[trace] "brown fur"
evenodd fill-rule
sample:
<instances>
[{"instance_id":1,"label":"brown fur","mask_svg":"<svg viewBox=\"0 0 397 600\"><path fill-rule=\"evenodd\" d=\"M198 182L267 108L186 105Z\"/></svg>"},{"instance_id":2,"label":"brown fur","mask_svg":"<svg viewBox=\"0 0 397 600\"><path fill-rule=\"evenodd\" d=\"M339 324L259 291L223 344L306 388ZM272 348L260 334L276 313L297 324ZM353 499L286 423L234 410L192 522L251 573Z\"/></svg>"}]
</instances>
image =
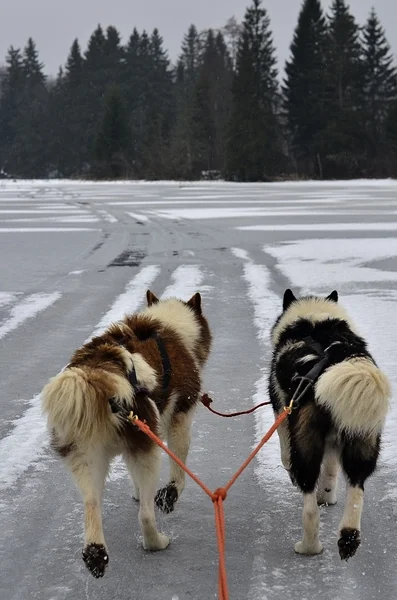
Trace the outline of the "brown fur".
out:
<instances>
[{"instance_id":1,"label":"brown fur","mask_svg":"<svg viewBox=\"0 0 397 600\"><path fill-rule=\"evenodd\" d=\"M201 370L209 355L212 340L207 320L202 314L200 294L196 294L186 303L175 299L160 301L148 290L147 295L148 308L140 313L126 316L122 321L113 324L101 335L94 338L75 351L67 368L48 382L43 391L43 409L47 414L53 447L64 460L82 494L85 506L85 547L82 558L95 578L103 575L108 562L108 556L103 535L100 505L106 473L112 458L119 453L123 455L141 503L139 517L146 549L157 550L165 548L169 542L168 538L156 530L153 504L160 465L160 453L158 447L143 433L124 419L121 413L113 414L109 402L110 398L121 408L131 410L147 423L154 433L167 439L169 447L185 462L188 454L193 411L199 400L201 388ZM157 494L156 501L165 512L170 512L184 489L185 473L171 462L170 482ZM155 335L159 336L166 349L170 367L167 389L163 385L163 360ZM134 366L140 388L136 390L131 386L128 376Z\"/></svg>"}]
</instances>

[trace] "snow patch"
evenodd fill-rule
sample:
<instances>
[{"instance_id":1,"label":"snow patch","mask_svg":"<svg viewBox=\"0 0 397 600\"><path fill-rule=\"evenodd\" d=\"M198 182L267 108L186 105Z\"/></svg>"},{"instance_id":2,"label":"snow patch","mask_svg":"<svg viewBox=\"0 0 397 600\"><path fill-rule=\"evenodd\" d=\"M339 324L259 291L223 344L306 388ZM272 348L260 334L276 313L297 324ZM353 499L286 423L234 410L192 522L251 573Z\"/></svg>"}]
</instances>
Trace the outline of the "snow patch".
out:
<instances>
[{"instance_id":1,"label":"snow patch","mask_svg":"<svg viewBox=\"0 0 397 600\"><path fill-rule=\"evenodd\" d=\"M32 294L11 309L11 316L0 325L0 339L4 337L12 331L16 329L26 321L34 317L39 313L43 311L56 302L61 296L60 292L56 292L49 294Z\"/></svg>"},{"instance_id":2,"label":"snow patch","mask_svg":"<svg viewBox=\"0 0 397 600\"><path fill-rule=\"evenodd\" d=\"M263 349L261 360L263 365L262 374L255 384L256 392L253 398L253 404L255 405L268 399L267 384L268 380L270 329L281 309L281 299L271 291L271 282L269 270L263 265L254 264L245 250L233 247L232 252L234 256L244 261L243 268L243 278L248 286L248 295L254 310L254 322L258 338ZM278 435L276 432L257 456L257 466L255 470L257 476L261 483L267 486L286 482L288 478L281 464ZM271 407L265 407L255 412L255 445L260 441L265 433L274 424L274 416Z\"/></svg>"},{"instance_id":3,"label":"snow patch","mask_svg":"<svg viewBox=\"0 0 397 600\"><path fill-rule=\"evenodd\" d=\"M326 239L312 239L282 243L275 246L267 245L263 247L264 252L276 258L280 263L280 269L293 283L303 289L302 293L313 293L313 285L317 288L323 283L325 291L333 286L350 285L352 282L366 284L370 282L376 282L397 281L397 271L376 268L376 261L383 260L397 256L397 238L379 238L351 239L347 238L337 239L328 238Z\"/></svg>"},{"instance_id":4,"label":"snow patch","mask_svg":"<svg viewBox=\"0 0 397 600\"><path fill-rule=\"evenodd\" d=\"M66 227L62 228L50 227L38 227L32 228L26 227L28 228L0 228L0 233L49 233L72 232L89 232L100 231L99 229L89 228L82 228Z\"/></svg>"},{"instance_id":5,"label":"snow patch","mask_svg":"<svg viewBox=\"0 0 397 600\"><path fill-rule=\"evenodd\" d=\"M208 290L210 286L200 287L204 278L204 274L198 265L181 265L172 274L173 283L168 286L162 294L162 298L166 298L175 297L186 301L198 291L203 292Z\"/></svg>"},{"instance_id":6,"label":"snow patch","mask_svg":"<svg viewBox=\"0 0 397 600\"><path fill-rule=\"evenodd\" d=\"M341 223L294 224L282 225L263 225L241 226L235 228L237 229L247 231L337 231L397 231L397 222L367 223L345 223L341 222Z\"/></svg>"},{"instance_id":7,"label":"snow patch","mask_svg":"<svg viewBox=\"0 0 397 600\"><path fill-rule=\"evenodd\" d=\"M134 219L138 221L144 222L148 222L149 221L149 217L146 216L146 215L138 213L128 212L127 215Z\"/></svg>"}]
</instances>

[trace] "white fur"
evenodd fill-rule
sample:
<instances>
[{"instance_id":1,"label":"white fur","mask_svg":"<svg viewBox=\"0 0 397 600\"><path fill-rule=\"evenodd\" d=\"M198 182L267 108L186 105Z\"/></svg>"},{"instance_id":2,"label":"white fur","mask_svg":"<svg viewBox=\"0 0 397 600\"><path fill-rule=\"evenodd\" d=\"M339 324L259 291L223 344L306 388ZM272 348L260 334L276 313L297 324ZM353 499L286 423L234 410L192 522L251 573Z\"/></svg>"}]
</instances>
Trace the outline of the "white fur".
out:
<instances>
[{"instance_id":1,"label":"white fur","mask_svg":"<svg viewBox=\"0 0 397 600\"><path fill-rule=\"evenodd\" d=\"M150 452L140 453L134 457L129 453L124 453L124 459L131 478L138 492L140 502L138 518L143 537L143 546L145 550L163 550L169 545L170 541L168 537L157 530L154 508L154 497L157 489L160 472L161 460L161 452L159 447L154 445Z\"/></svg>"},{"instance_id":2,"label":"white fur","mask_svg":"<svg viewBox=\"0 0 397 600\"><path fill-rule=\"evenodd\" d=\"M322 468L318 484L317 497L318 504L334 505L337 501L337 479L340 466L339 459L336 453L332 451L326 451L323 461Z\"/></svg>"},{"instance_id":3,"label":"white fur","mask_svg":"<svg viewBox=\"0 0 397 600\"><path fill-rule=\"evenodd\" d=\"M158 383L156 371L149 365L140 353L135 353L130 355L135 369L138 382L144 386L149 392L153 391L157 386Z\"/></svg>"},{"instance_id":4,"label":"white fur","mask_svg":"<svg viewBox=\"0 0 397 600\"><path fill-rule=\"evenodd\" d=\"M382 430L389 407L389 399L391 395L391 388L387 378L374 364L369 358L353 358L330 367L321 375L315 386L315 395L317 404L329 410L337 428L342 431L358 434L376 434Z\"/></svg>"},{"instance_id":5,"label":"white fur","mask_svg":"<svg viewBox=\"0 0 397 600\"><path fill-rule=\"evenodd\" d=\"M105 542L102 524L102 501L105 482L112 456L100 445L80 449L70 454L64 459L67 467L73 477L76 486L79 490L83 500L85 517L85 545L92 543L103 544L105 547Z\"/></svg>"},{"instance_id":6,"label":"white fur","mask_svg":"<svg viewBox=\"0 0 397 600\"><path fill-rule=\"evenodd\" d=\"M42 390L42 407L47 416L49 429L55 428L59 439L64 443L76 438L83 440L100 439L110 428L119 427L119 419L111 413L110 407L106 404L106 418L100 419L98 415L98 397L100 402L103 395L107 393L109 398L113 396L117 399L132 402L132 389L126 378L109 372L101 372L101 381L95 381L91 376L94 370L87 370L73 367L60 373L51 379Z\"/></svg>"},{"instance_id":7,"label":"white fur","mask_svg":"<svg viewBox=\"0 0 397 600\"><path fill-rule=\"evenodd\" d=\"M194 415L196 408L192 407L186 414L181 412L175 415L170 424L167 437L168 446L170 450L174 452L179 459L185 464L188 455L191 439L191 428ZM178 492L178 498L185 488L185 471L179 467L175 461L171 457L169 461L170 467L170 481L174 482Z\"/></svg>"},{"instance_id":8,"label":"white fur","mask_svg":"<svg viewBox=\"0 0 397 600\"><path fill-rule=\"evenodd\" d=\"M316 493L312 492L313 493L304 494L303 521L303 539L295 545L295 552L299 554L314 555L321 553L323 549L323 547L319 539L319 530L320 514L317 502Z\"/></svg>"},{"instance_id":9,"label":"white fur","mask_svg":"<svg viewBox=\"0 0 397 600\"><path fill-rule=\"evenodd\" d=\"M277 431L279 439L281 455L281 461L284 468L288 471L290 470L290 436L289 429L287 421L285 421L278 427ZM282 389L279 385L276 377L273 372L271 375L271 384L278 398L285 403L286 396Z\"/></svg>"},{"instance_id":10,"label":"white fur","mask_svg":"<svg viewBox=\"0 0 397 600\"><path fill-rule=\"evenodd\" d=\"M347 313L340 304L321 298L311 298L307 299L303 298L292 303L288 309L284 313L277 324L274 328L272 334L273 345L277 344L281 334L286 328L294 323L300 318L304 318L314 323L322 321L331 318L341 319L346 321L352 331L356 332L356 329Z\"/></svg>"},{"instance_id":11,"label":"white fur","mask_svg":"<svg viewBox=\"0 0 397 600\"><path fill-rule=\"evenodd\" d=\"M344 528L351 528L360 531L361 529L361 518L363 506L363 491L361 488L348 485L346 503L343 516L339 526L339 532Z\"/></svg>"},{"instance_id":12,"label":"white fur","mask_svg":"<svg viewBox=\"0 0 397 600\"><path fill-rule=\"evenodd\" d=\"M299 359L297 362L301 364L305 364L314 360L318 360L318 356L313 354L309 354Z\"/></svg>"},{"instance_id":13,"label":"white fur","mask_svg":"<svg viewBox=\"0 0 397 600\"><path fill-rule=\"evenodd\" d=\"M174 298L170 298L153 304L144 310L141 314L152 317L159 320L163 325L172 329L181 339L188 351L196 358L195 348L200 336L200 328L192 309L184 303Z\"/></svg>"}]
</instances>

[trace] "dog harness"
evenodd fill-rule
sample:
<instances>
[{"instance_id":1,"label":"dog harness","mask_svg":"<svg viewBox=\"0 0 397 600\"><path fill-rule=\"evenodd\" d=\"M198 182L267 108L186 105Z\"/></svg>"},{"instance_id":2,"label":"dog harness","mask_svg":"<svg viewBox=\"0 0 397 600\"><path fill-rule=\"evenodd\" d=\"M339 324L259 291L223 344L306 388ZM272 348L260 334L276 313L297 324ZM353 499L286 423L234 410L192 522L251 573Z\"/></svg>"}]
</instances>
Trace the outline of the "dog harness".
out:
<instances>
[{"instance_id":1,"label":"dog harness","mask_svg":"<svg viewBox=\"0 0 397 600\"><path fill-rule=\"evenodd\" d=\"M157 345L161 358L163 374L162 385L162 390L164 394L167 390L169 385L171 374L171 365L167 351L164 343L160 335L156 332L146 339L153 339L156 341ZM133 363L131 371L128 374L128 379L135 392L147 392L147 389L139 384L137 377L136 370ZM126 338L123 338L119 343L119 345L125 346Z\"/></svg>"},{"instance_id":2,"label":"dog harness","mask_svg":"<svg viewBox=\"0 0 397 600\"><path fill-rule=\"evenodd\" d=\"M293 396L293 404L294 408L298 408L300 400L302 399L308 389L313 386L325 369L329 366L330 362L328 351L331 346L342 343L340 342L335 342L326 348L324 349L322 345L314 340L311 336L309 336L303 339L303 342L312 349L319 358L314 365L308 372L306 375L301 375L297 373L292 377L292 382L300 381ZM302 388L305 381L307 384L302 393Z\"/></svg>"}]
</instances>

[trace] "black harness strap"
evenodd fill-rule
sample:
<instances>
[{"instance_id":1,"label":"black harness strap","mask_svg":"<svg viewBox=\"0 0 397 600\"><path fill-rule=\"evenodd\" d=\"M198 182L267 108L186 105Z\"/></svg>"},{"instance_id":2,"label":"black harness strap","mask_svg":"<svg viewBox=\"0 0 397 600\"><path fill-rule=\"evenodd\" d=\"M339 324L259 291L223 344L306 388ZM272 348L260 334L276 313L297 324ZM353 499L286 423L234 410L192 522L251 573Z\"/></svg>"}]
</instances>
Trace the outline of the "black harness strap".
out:
<instances>
[{"instance_id":1,"label":"black harness strap","mask_svg":"<svg viewBox=\"0 0 397 600\"><path fill-rule=\"evenodd\" d=\"M292 382L299 381L299 384L293 396L293 407L298 408L300 400L302 399L308 389L313 386L320 376L330 363L328 352L327 353L328 348L324 349L322 345L318 342L314 341L312 337L308 336L302 340L307 345L317 354L319 358L311 369L304 375L299 375L297 372L292 379ZM301 392L303 382L307 382L307 385L303 392Z\"/></svg>"},{"instance_id":2,"label":"black harness strap","mask_svg":"<svg viewBox=\"0 0 397 600\"><path fill-rule=\"evenodd\" d=\"M155 339L159 350L162 362L163 376L163 380L162 387L164 392L167 390L170 382L171 374L171 365L167 351L164 343L161 337L157 332L152 337Z\"/></svg>"}]
</instances>

